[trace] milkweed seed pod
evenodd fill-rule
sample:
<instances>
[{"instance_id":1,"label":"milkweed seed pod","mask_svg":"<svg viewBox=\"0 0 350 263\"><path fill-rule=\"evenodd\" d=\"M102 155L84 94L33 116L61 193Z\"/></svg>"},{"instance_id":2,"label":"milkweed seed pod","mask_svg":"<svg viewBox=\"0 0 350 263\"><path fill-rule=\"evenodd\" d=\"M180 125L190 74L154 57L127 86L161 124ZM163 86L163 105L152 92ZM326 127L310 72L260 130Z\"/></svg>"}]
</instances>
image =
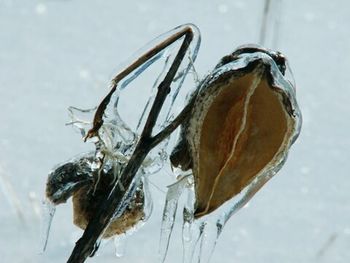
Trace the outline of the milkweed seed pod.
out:
<instances>
[{"instance_id":1,"label":"milkweed seed pod","mask_svg":"<svg viewBox=\"0 0 350 263\"><path fill-rule=\"evenodd\" d=\"M286 60L281 53L267 50L257 46L243 46L231 54L224 57L209 75L204 79L191 99L194 104L192 111L187 121L182 125L180 138L170 157L173 166L179 167L183 170L192 169L194 179L196 200L195 205L195 217L200 217L208 214L238 194L256 178L268 170L276 172L280 169L287 155L288 150L299 134L301 122L301 117L295 97L295 89L292 83L285 76L288 66Z\"/></svg>"},{"instance_id":2,"label":"milkweed seed pod","mask_svg":"<svg viewBox=\"0 0 350 263\"><path fill-rule=\"evenodd\" d=\"M109 194L113 186L115 177L111 168L98 174L97 170L92 170L93 154L89 154L71 160L59 166L51 172L48 178L46 189L46 196L53 204L57 205L66 202L72 195L73 207L73 223L82 229L85 229L97 210L99 205ZM139 184L133 197L126 207L123 213L117 218L112 219L108 227L105 231L102 237L105 238L124 233L139 222L144 219L144 198L143 185Z\"/></svg>"}]
</instances>

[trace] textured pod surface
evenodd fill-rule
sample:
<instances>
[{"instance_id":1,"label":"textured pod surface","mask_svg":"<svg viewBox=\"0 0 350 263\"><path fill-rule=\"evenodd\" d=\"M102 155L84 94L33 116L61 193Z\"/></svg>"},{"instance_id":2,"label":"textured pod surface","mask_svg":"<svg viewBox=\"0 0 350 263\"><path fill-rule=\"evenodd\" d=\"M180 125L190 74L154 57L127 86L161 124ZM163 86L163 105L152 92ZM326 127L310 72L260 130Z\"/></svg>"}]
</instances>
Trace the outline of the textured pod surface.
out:
<instances>
[{"instance_id":1,"label":"textured pod surface","mask_svg":"<svg viewBox=\"0 0 350 263\"><path fill-rule=\"evenodd\" d=\"M195 216L199 217L208 214L230 199L238 194L258 176L263 173L276 167L280 168L279 164L283 162L291 145L298 135L300 128L299 118L300 114L295 98L295 90L291 83L284 78L286 67L286 61L280 53L273 52L256 47L246 46L223 58L214 70L202 83L198 94L194 98L195 102L190 119L182 128L181 138L171 157L172 164L186 170L192 167L195 183L195 189L196 199Z\"/></svg>"},{"instance_id":2,"label":"textured pod surface","mask_svg":"<svg viewBox=\"0 0 350 263\"><path fill-rule=\"evenodd\" d=\"M114 184L115 178L111 168L106 171L102 171L99 176L97 171L92 168L93 158L93 154L85 154L56 167L49 175L46 188L46 196L53 204L57 205L66 202L71 196L73 203L73 223L84 230L95 213L100 203L110 192ZM128 204L120 217L112 219L110 224L103 234L103 238L108 238L112 236L124 233L128 230L133 227L145 217L144 210L144 196L143 185L139 185L134 196Z\"/></svg>"},{"instance_id":3,"label":"textured pod surface","mask_svg":"<svg viewBox=\"0 0 350 263\"><path fill-rule=\"evenodd\" d=\"M82 155L84 156L79 156L70 160L69 161L54 168L52 172L48 176L46 187L46 196L53 204L57 205L65 202L72 196L74 192L83 187L87 185L93 185L93 175L91 167L91 164L93 160L93 154Z\"/></svg>"},{"instance_id":4,"label":"textured pod surface","mask_svg":"<svg viewBox=\"0 0 350 263\"><path fill-rule=\"evenodd\" d=\"M74 224L84 230L96 212L101 201L105 199L110 192L112 186L101 180L97 189L86 186L80 189L73 194L73 218ZM135 196L127 206L122 214L117 218L112 219L109 225L103 234L102 238L107 238L124 233L133 227L142 220L144 219L145 215L143 210L144 206L144 197L142 187L139 187L136 191Z\"/></svg>"}]
</instances>

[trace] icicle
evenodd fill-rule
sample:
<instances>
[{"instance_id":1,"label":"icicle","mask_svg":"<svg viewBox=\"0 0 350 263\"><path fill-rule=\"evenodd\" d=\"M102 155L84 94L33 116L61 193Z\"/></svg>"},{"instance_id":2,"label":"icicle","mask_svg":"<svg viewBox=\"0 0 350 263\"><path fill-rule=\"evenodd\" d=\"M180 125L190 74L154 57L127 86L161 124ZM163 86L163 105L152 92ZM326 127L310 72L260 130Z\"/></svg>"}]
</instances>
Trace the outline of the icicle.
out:
<instances>
[{"instance_id":1,"label":"icicle","mask_svg":"<svg viewBox=\"0 0 350 263\"><path fill-rule=\"evenodd\" d=\"M183 225L183 261L185 263L189 263L193 262L193 258L197 258L197 262L198 260L198 255L195 255L196 249L198 245L202 238L203 231L205 226L203 222L199 223L199 222L194 221L192 222L185 222Z\"/></svg>"},{"instance_id":2,"label":"icicle","mask_svg":"<svg viewBox=\"0 0 350 263\"><path fill-rule=\"evenodd\" d=\"M40 237L41 243L41 253L45 252L47 245L51 227L51 225L56 209L55 205L53 203L46 199L43 203L43 210L41 228L41 239Z\"/></svg>"},{"instance_id":3,"label":"icicle","mask_svg":"<svg viewBox=\"0 0 350 263\"><path fill-rule=\"evenodd\" d=\"M153 202L151 193L149 185L149 179L143 176L142 179L143 184L144 200L144 213L145 215L143 221L146 222L149 218L152 213L153 209Z\"/></svg>"},{"instance_id":4,"label":"icicle","mask_svg":"<svg viewBox=\"0 0 350 263\"><path fill-rule=\"evenodd\" d=\"M184 248L184 254L183 263L199 262L208 263L210 260L214 251L219 237L227 221L244 206L245 206L252 197L274 174L274 169L266 171L253 181L252 184L245 188L240 195L224 204L218 211L197 220L187 219L185 218L192 218L187 214L191 214L191 211L184 210L183 240ZM280 165L284 164L282 161Z\"/></svg>"},{"instance_id":5,"label":"icicle","mask_svg":"<svg viewBox=\"0 0 350 263\"><path fill-rule=\"evenodd\" d=\"M195 241L192 252L192 257L190 262L189 260L189 263L194 262L199 263L200 261L200 250L203 238L203 234L205 226L205 222L197 222L195 221L192 225L192 234L196 234L194 241Z\"/></svg>"},{"instance_id":6,"label":"icicle","mask_svg":"<svg viewBox=\"0 0 350 263\"><path fill-rule=\"evenodd\" d=\"M194 224L194 207L195 197L194 192L193 177L190 183L191 183L186 190L187 194L187 200L183 212L183 221L182 232L183 254L183 263L192 263L193 253L200 236L200 231L196 224Z\"/></svg>"},{"instance_id":7,"label":"icicle","mask_svg":"<svg viewBox=\"0 0 350 263\"><path fill-rule=\"evenodd\" d=\"M183 229L183 263L200 262L209 262L213 253L220 233L222 228L217 223L216 218L204 218L206 219L201 219L190 222L184 222Z\"/></svg>"},{"instance_id":8,"label":"icicle","mask_svg":"<svg viewBox=\"0 0 350 263\"><path fill-rule=\"evenodd\" d=\"M168 188L165 205L164 207L162 223L161 228L161 233L159 249L159 254L160 262L164 262L165 260L169 245L169 243L173 228L177 209L178 201L182 193L188 182L188 177L183 177L177 182L169 186Z\"/></svg>"},{"instance_id":9,"label":"icicle","mask_svg":"<svg viewBox=\"0 0 350 263\"><path fill-rule=\"evenodd\" d=\"M203 262L207 263L211 261L210 260L216 246L217 241L219 236L219 232L217 227L216 220L214 221L206 221L205 224L200 246L199 257L199 261L197 262Z\"/></svg>"},{"instance_id":10,"label":"icicle","mask_svg":"<svg viewBox=\"0 0 350 263\"><path fill-rule=\"evenodd\" d=\"M115 253L116 257L118 257L119 258L124 256L126 248L127 236L126 234L122 234L114 237Z\"/></svg>"}]
</instances>

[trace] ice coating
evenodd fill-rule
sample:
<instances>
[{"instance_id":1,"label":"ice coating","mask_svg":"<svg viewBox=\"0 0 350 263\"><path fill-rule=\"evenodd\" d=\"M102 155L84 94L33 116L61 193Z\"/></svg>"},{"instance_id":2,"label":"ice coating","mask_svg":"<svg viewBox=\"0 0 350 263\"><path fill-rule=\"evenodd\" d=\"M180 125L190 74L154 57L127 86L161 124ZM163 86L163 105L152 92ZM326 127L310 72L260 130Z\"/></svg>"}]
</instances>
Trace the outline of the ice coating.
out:
<instances>
[{"instance_id":1,"label":"ice coating","mask_svg":"<svg viewBox=\"0 0 350 263\"><path fill-rule=\"evenodd\" d=\"M175 77L172 84L170 93L168 96L169 100L166 101L162 111L157 121L157 128L160 129L173 118L173 107L178 94L189 71L193 66L193 62L196 60L201 41L200 31L194 24L183 24L159 36L134 53L132 57L126 60L123 64L119 66L120 69L116 72L121 72L129 65L130 65L136 61L145 53L167 39L171 36L189 27L193 33L193 39L190 45ZM128 87L134 79L138 78L147 69L154 63L162 63L163 65L161 71L157 74L150 93L150 96L142 112L141 116L138 117L138 124L134 132L140 134L147 117L159 83L164 77L169 69L183 38L180 38L160 52L119 82L116 92L114 93L110 102L106 109L105 119L108 120L109 116L114 120L114 116L118 110L118 101L120 97L122 97L124 92L127 92ZM121 116L122 121L128 126L126 119L126 117Z\"/></svg>"},{"instance_id":2,"label":"ice coating","mask_svg":"<svg viewBox=\"0 0 350 263\"><path fill-rule=\"evenodd\" d=\"M238 121L236 133L239 135L245 128L247 117L247 106L254 97L255 90L259 87L267 87L278 94L276 104L286 108L280 119L285 119L288 127L284 135L281 139L269 162L256 174L231 198L227 199L214 209L209 210L207 208L198 213L198 204L200 196L198 194L198 179L194 170L194 185L192 185L194 193L187 193L192 202L188 201L184 209L183 235L184 255L183 262L205 262L209 261L218 239L227 221L249 201L259 189L281 169L286 160L290 146L294 143L300 133L301 125L301 114L297 103L293 78L289 79L291 72L283 55L278 52L270 51L257 46L243 46L231 55L224 57L215 69L202 82L199 94L196 98L197 106L192 113L190 123L183 126L179 142L172 154L171 158L172 164L186 170L192 168L196 169L200 154L199 146L203 127L198 124L203 123L207 112L218 96L221 87L229 86L231 82L245 81L245 77L251 79L245 100L242 103L243 113ZM204 192L207 198L205 202L209 202L213 193ZM238 142L237 138L233 143L233 147ZM220 133L216 131L208 137ZM188 160L192 151L192 161ZM228 98L226 94L223 99ZM223 194L221 190L219 197ZM207 166L206 170L211 168Z\"/></svg>"},{"instance_id":3,"label":"ice coating","mask_svg":"<svg viewBox=\"0 0 350 263\"><path fill-rule=\"evenodd\" d=\"M279 167L280 159L285 157L291 145L300 133L301 117L295 96L295 89L289 81L284 78L284 73L287 67L286 60L282 54L264 49L256 46L242 46L230 55L223 58L216 68L204 81L197 96L191 117L188 122L184 124L179 144L171 156L173 165L178 166L185 170L192 168L194 174L196 198L196 216L200 217L211 212L240 192L256 177L271 167ZM248 164L254 157L254 166ZM183 155L187 152L189 156Z\"/></svg>"},{"instance_id":4,"label":"ice coating","mask_svg":"<svg viewBox=\"0 0 350 263\"><path fill-rule=\"evenodd\" d=\"M95 210L96 200L99 195L108 196L112 189L118 187L124 191L124 187L120 182L120 174L127 163L137 143L148 113L160 80L170 68L170 63L174 58L182 39L179 39L169 46L151 58L120 81L117 89L112 95L103 115L103 123L99 129L96 137L92 138L91 142L95 144L96 150L91 154L87 169L89 171L82 177L76 171L77 162L81 160L71 160L56 168L49 176L47 187L47 196L55 204L63 203L71 196L73 196L74 212L74 223L84 229ZM132 232L148 218L152 210L152 203L148 187L147 176L160 170L167 157L166 149L169 141L165 140L147 156L121 201L102 236L106 237L123 234L127 230ZM163 61L164 65L153 85L151 94L141 114L137 127L134 131L121 117L118 110L118 103L131 82L137 78L148 68L158 61ZM125 64L131 64L149 49L164 41L170 36L187 28L191 29L193 33L193 40L185 56L173 81L169 100L157 121L156 131L168 124L174 117L172 110L177 96L187 74L196 58L200 43L200 34L198 28L191 24L187 24L178 27L162 35L137 52ZM71 119L70 125L76 126L86 140L88 130L92 123L91 115L96 108L85 110L70 106L69 111ZM125 214L127 223L123 227L121 222L116 225L116 221L125 221ZM112 188L106 187L110 182L114 184ZM78 171L83 174L80 165ZM113 78L112 86L115 80Z\"/></svg>"},{"instance_id":5,"label":"ice coating","mask_svg":"<svg viewBox=\"0 0 350 263\"><path fill-rule=\"evenodd\" d=\"M46 195L48 199L51 202L56 205L66 202L68 198L70 198L76 190L86 185L91 185L93 180L92 176L94 159L93 158L93 153L84 153L73 158L62 164L56 166L53 170L48 177L46 189Z\"/></svg>"},{"instance_id":6,"label":"ice coating","mask_svg":"<svg viewBox=\"0 0 350 263\"><path fill-rule=\"evenodd\" d=\"M47 184L46 193L48 201L46 206L49 207L66 202L68 198L73 197L73 201L74 223L81 228L85 229L88 222L94 214L101 199L108 195L114 181L118 179L115 175L119 173L123 163L113 162L109 158L109 162L103 164L102 168L94 169L99 166L96 164L92 153L87 153L74 158L63 164L56 167L49 176ZM144 192L148 192L148 189L144 189L143 184L138 184L134 195L130 197L130 201L125 204L125 209L119 218L112 218L110 225L106 230L103 236L105 238L118 234L124 233L133 227L145 218L145 214L143 209L145 202ZM147 209L150 210L150 204L147 204Z\"/></svg>"},{"instance_id":7,"label":"ice coating","mask_svg":"<svg viewBox=\"0 0 350 263\"><path fill-rule=\"evenodd\" d=\"M209 260L214 249L218 238L227 220L236 212L278 171L285 161L289 147L297 137L300 129L300 113L295 100L295 90L292 84L283 76L286 68L283 57L277 52L271 52L262 48L246 47L235 52L230 56L225 57L209 76L202 81L195 93L199 91L199 96L195 95L191 98L196 103L188 124L186 138L192 161L185 167L192 168L194 176L194 182L185 177L169 187L164 210L161 232L160 253L161 261L164 262L174 224L179 198L186 187L193 187L196 193L189 198L193 201L193 206L187 204L184 210L183 238L184 246L184 258L185 262ZM198 179L198 175L209 169L199 167L198 159L203 159L198 147L205 141L200 135L206 126L197 125L207 122L207 116L221 105L213 107L219 96L225 98L220 88L232 85L238 81L243 83L236 85L241 86L248 82L248 89L242 93L244 98L238 104L243 110L232 109L232 119L237 119L238 124L235 131L236 137L232 139L232 148L226 151L225 155L232 159L238 158L234 155L241 146L243 138L254 134L253 128L249 133L245 132L252 114L250 109L259 90L264 90L263 94L276 92L278 99L275 104L280 105L285 109L281 117L275 118L278 122L286 115L286 122L278 132L288 134L275 143L283 145L268 156L272 160L244 179L245 182L238 186L238 190L227 194L217 201L217 191L223 188L226 192L230 185L219 181L226 176L224 169L220 170L218 176L214 181L214 187L208 191L201 189L202 182L207 183ZM93 191L99 191L98 187L104 184L104 175L110 173L111 177L106 182L113 182L113 187L103 191L103 196L108 196L112 189L120 188L124 192L124 187L120 182L120 174L127 163L138 141L140 132L154 97L154 93L159 81L167 71L169 67L169 62L174 56L174 46L180 39L161 52L151 58L118 83L118 89L114 92L105 109L102 122L93 141L96 147L93 166L98 175ZM165 139L162 144L151 153L144 161L142 165L115 211L114 215L104 233L102 237L108 237L125 233L125 229L133 228L138 222L142 222L146 217L142 208L137 205L143 202L144 192L141 181L151 174L160 170L167 157L166 149L169 141ZM147 68L161 59L164 59L164 66L154 84L151 91L151 95L144 107L135 131L128 125L118 113L118 103L130 83L137 78ZM188 52L187 61L184 62L174 79L169 101L158 120L156 127L161 130L173 118L171 112L178 93L198 51L200 34ZM65 182L66 188L55 191L56 195L52 194L53 199L60 201L65 200L80 187L79 182ZM133 222L122 230L113 232L109 230L115 221L121 219L125 214ZM80 129L82 136L86 135L86 126L89 122L76 118L72 123ZM224 204L227 210L218 216L208 217L210 213ZM225 159L224 167L234 167L235 163ZM84 229L89 220L82 222L76 219L76 223ZM83 111L72 107L70 112L90 113L91 110ZM74 198L75 205L86 202L81 199ZM170 35L183 28L179 27L169 32ZM207 135L208 139L217 133L211 131ZM86 190L89 186L82 186L78 191ZM135 218L127 213L136 213ZM224 76L224 85L220 82ZM236 118L236 112L242 114ZM226 132L229 139L231 134ZM221 143L224 148L226 143ZM206 91L209 96L205 97ZM85 193L79 194L84 197Z\"/></svg>"}]
</instances>

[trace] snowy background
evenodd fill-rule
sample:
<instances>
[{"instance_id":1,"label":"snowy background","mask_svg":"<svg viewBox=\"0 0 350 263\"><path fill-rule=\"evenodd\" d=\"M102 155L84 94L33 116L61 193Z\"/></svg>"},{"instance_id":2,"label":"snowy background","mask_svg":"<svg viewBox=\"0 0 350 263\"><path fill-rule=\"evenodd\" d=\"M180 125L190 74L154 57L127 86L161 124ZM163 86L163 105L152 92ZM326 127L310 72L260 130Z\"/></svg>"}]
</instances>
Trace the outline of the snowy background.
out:
<instances>
[{"instance_id":1,"label":"snowy background","mask_svg":"<svg viewBox=\"0 0 350 263\"><path fill-rule=\"evenodd\" d=\"M222 56L228 54L239 45L258 42L264 4L262 0L183 1L51 0L0 0L0 186L0 262L65 262L82 232L72 224L72 211L70 203L58 207L46 253L39 256L40 203L43 197L47 173L56 163L61 162L80 152L92 149L92 145L83 143L78 134L64 125L68 120L66 108L71 105L83 107L95 106L106 93L109 80L113 75L118 64L156 36L180 24L191 22L197 25L202 33L202 44L195 66L201 77L208 72ZM285 167L251 200L250 204L230 220L219 240L211 262L309 262L350 262L350 219L349 140L350 56L350 3L346 0L324 1L317 0L301 1L283 0L277 46L289 59L297 85L297 95L304 119L301 136L292 149ZM153 187L154 211L150 221L129 239L125 256L120 259L115 258L112 244L107 244L98 255L87 262L156 262L164 194ZM179 227L173 236L167 262L181 262L181 241ZM171 177L164 171L150 179L162 189L171 182Z\"/></svg>"}]
</instances>

